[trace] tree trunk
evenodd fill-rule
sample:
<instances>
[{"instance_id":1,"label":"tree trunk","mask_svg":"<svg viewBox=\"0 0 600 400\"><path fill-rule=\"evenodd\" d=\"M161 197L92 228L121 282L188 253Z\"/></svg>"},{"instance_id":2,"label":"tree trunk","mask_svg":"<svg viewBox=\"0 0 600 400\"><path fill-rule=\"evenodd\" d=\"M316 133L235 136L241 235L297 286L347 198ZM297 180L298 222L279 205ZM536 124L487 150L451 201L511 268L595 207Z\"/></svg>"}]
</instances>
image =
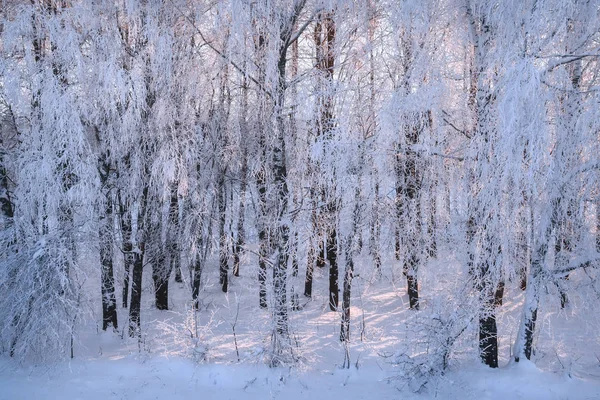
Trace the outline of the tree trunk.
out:
<instances>
[{"instance_id":1,"label":"tree trunk","mask_svg":"<svg viewBox=\"0 0 600 400\"><path fill-rule=\"evenodd\" d=\"M342 317L340 335L340 342L350 342L350 317L351 295L352 281L354 274L354 264L350 249L351 243L346 250L346 263L343 286L342 313Z\"/></svg>"},{"instance_id":2,"label":"tree trunk","mask_svg":"<svg viewBox=\"0 0 600 400\"><path fill-rule=\"evenodd\" d=\"M542 278L542 264L546 254L547 249L547 245L543 244L537 250L532 263L528 279L528 283L525 295L525 301L522 319L514 349L514 356L515 362L519 362L522 356L530 360L533 352L533 339L536 323L539 303L540 289Z\"/></svg>"},{"instance_id":3,"label":"tree trunk","mask_svg":"<svg viewBox=\"0 0 600 400\"><path fill-rule=\"evenodd\" d=\"M132 237L132 231L131 214L129 209L127 209L119 192L118 198L119 202L119 210L121 226L121 231L123 243L124 269L124 274L122 294L122 307L126 309L128 305L129 285L131 270L134 261Z\"/></svg>"},{"instance_id":4,"label":"tree trunk","mask_svg":"<svg viewBox=\"0 0 600 400\"><path fill-rule=\"evenodd\" d=\"M103 325L102 329L105 330L111 325L114 329L118 329L115 290L114 284L113 263L113 255L112 212L111 191L106 194L106 202L104 206L103 214L100 218L100 230L99 234L100 242L101 280L102 305L103 315Z\"/></svg>"},{"instance_id":5,"label":"tree trunk","mask_svg":"<svg viewBox=\"0 0 600 400\"><path fill-rule=\"evenodd\" d=\"M307 258L307 265L305 281L304 290L304 295L309 298L312 297L312 292L313 276L315 260L315 249L313 244L311 243L308 253Z\"/></svg>"},{"instance_id":6,"label":"tree trunk","mask_svg":"<svg viewBox=\"0 0 600 400\"><path fill-rule=\"evenodd\" d=\"M259 270L258 274L259 286L259 306L262 308L267 308L267 295L266 282L267 272L266 268L267 248L267 241L265 227L259 233Z\"/></svg>"},{"instance_id":7,"label":"tree trunk","mask_svg":"<svg viewBox=\"0 0 600 400\"><path fill-rule=\"evenodd\" d=\"M519 362L522 357L531 358L533 351L533 339L537 318L539 304L540 294L542 287L544 269L543 264L547 254L549 241L552 233L558 225L560 205L560 199L553 199L550 203L549 220L546 226L541 228L542 233L537 241L538 245L532 255L532 259L527 280L527 288L525 294L525 303L518 334L514 346L513 351L515 362Z\"/></svg>"},{"instance_id":8,"label":"tree trunk","mask_svg":"<svg viewBox=\"0 0 600 400\"><path fill-rule=\"evenodd\" d=\"M380 200L379 197L379 182L376 182L374 186L374 202L372 208L372 213L370 231L369 249L373 260L377 277L381 278L381 259L379 246L381 226L381 223L379 219L379 209L378 205ZM377 180L377 171L376 169L372 172Z\"/></svg>"},{"instance_id":9,"label":"tree trunk","mask_svg":"<svg viewBox=\"0 0 600 400\"><path fill-rule=\"evenodd\" d=\"M407 268L405 269L406 273L407 283L407 292L409 299L409 309L419 310L419 299L418 284L417 275L418 259L414 255L410 255L408 261Z\"/></svg>"},{"instance_id":10,"label":"tree trunk","mask_svg":"<svg viewBox=\"0 0 600 400\"><path fill-rule=\"evenodd\" d=\"M194 262L192 284L192 298L195 311L199 309L199 301L198 297L200 291L201 277L203 266L203 260L199 250L198 251Z\"/></svg>"},{"instance_id":11,"label":"tree trunk","mask_svg":"<svg viewBox=\"0 0 600 400\"><path fill-rule=\"evenodd\" d=\"M152 276L154 284L155 294L155 305L158 310L168 310L168 296L169 280L171 272L169 264L164 252L160 251L152 260Z\"/></svg>"},{"instance_id":12,"label":"tree trunk","mask_svg":"<svg viewBox=\"0 0 600 400\"><path fill-rule=\"evenodd\" d=\"M600 201L597 201L596 204L596 251L600 253Z\"/></svg>"},{"instance_id":13,"label":"tree trunk","mask_svg":"<svg viewBox=\"0 0 600 400\"><path fill-rule=\"evenodd\" d=\"M141 310L142 279L144 256L144 243L140 243L134 254L134 259L132 275L131 294L131 299L129 311L129 337L141 337L140 308Z\"/></svg>"},{"instance_id":14,"label":"tree trunk","mask_svg":"<svg viewBox=\"0 0 600 400\"><path fill-rule=\"evenodd\" d=\"M493 311L488 314L479 317L479 339L480 357L485 364L492 368L498 368L498 353L497 330L495 311L493 313L494 304L489 304L489 308Z\"/></svg>"},{"instance_id":15,"label":"tree trunk","mask_svg":"<svg viewBox=\"0 0 600 400\"><path fill-rule=\"evenodd\" d=\"M298 253L299 240L298 236L298 232L297 229L294 233L294 237L292 245L292 275L293 277L297 277L299 272L298 257L297 253Z\"/></svg>"},{"instance_id":16,"label":"tree trunk","mask_svg":"<svg viewBox=\"0 0 600 400\"><path fill-rule=\"evenodd\" d=\"M247 156L244 150L242 157L243 157L242 166L239 199L239 211L237 225L237 237L233 254L233 276L240 277L240 258L243 251L243 247L245 244L245 231L244 229L245 213L246 181L247 177Z\"/></svg>"},{"instance_id":17,"label":"tree trunk","mask_svg":"<svg viewBox=\"0 0 600 400\"><path fill-rule=\"evenodd\" d=\"M226 293L228 290L228 263L227 240L225 232L226 216L226 201L225 178L224 171L221 171L218 183L218 197L219 229L219 260L220 282L222 291Z\"/></svg>"},{"instance_id":18,"label":"tree trunk","mask_svg":"<svg viewBox=\"0 0 600 400\"><path fill-rule=\"evenodd\" d=\"M183 282L182 278L179 245L179 235L180 231L179 210L178 187L178 182L174 182L171 191L169 208L168 245L168 253L170 265L169 268L171 271L175 270L175 281L179 283Z\"/></svg>"},{"instance_id":19,"label":"tree trunk","mask_svg":"<svg viewBox=\"0 0 600 400\"><path fill-rule=\"evenodd\" d=\"M339 303L339 290L338 279L339 271L337 259L337 253L338 247L336 230L334 227L328 235L327 246L327 258L330 264L329 277L329 306L331 311L336 311Z\"/></svg>"},{"instance_id":20,"label":"tree trunk","mask_svg":"<svg viewBox=\"0 0 600 400\"><path fill-rule=\"evenodd\" d=\"M494 297L494 305L497 307L502 306L503 302L503 298L505 289L505 282L503 278L497 285Z\"/></svg>"},{"instance_id":21,"label":"tree trunk","mask_svg":"<svg viewBox=\"0 0 600 400\"><path fill-rule=\"evenodd\" d=\"M427 221L428 247L427 251L429 257L434 259L437 258L437 250L436 227L436 216L437 208L435 192L434 188L437 184L437 180L434 184L434 187L430 187L429 200L430 205L429 210L429 217Z\"/></svg>"},{"instance_id":22,"label":"tree trunk","mask_svg":"<svg viewBox=\"0 0 600 400\"><path fill-rule=\"evenodd\" d=\"M114 329L118 329L117 319L116 302L114 282L113 261L113 218L111 180L111 166L107 160L108 154L103 154L100 160L98 169L100 180L104 189L105 200L104 204L100 206L99 214L99 248L101 267L101 287L103 318L102 330L106 330L110 325ZM95 131L99 135L98 130Z\"/></svg>"}]
</instances>

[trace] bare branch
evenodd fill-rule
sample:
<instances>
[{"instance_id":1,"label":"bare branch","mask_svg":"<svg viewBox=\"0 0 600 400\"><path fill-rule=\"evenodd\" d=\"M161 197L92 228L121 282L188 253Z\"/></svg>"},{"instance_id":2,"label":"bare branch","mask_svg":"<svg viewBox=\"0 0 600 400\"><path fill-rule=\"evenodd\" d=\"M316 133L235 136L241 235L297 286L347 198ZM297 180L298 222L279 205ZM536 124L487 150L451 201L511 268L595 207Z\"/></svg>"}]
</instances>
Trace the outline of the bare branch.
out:
<instances>
[{"instance_id":1,"label":"bare branch","mask_svg":"<svg viewBox=\"0 0 600 400\"><path fill-rule=\"evenodd\" d=\"M260 90L264 92L268 97L273 98L272 93L262 84L258 80L252 76L247 74L247 71L242 68L234 61L230 58L224 53L213 45L210 41L208 41L202 32L192 19L181 10L180 7L175 4L173 0L169 0L173 6L186 20L194 29L200 36L207 46L237 70L237 71L246 76L254 83L258 86Z\"/></svg>"}]
</instances>

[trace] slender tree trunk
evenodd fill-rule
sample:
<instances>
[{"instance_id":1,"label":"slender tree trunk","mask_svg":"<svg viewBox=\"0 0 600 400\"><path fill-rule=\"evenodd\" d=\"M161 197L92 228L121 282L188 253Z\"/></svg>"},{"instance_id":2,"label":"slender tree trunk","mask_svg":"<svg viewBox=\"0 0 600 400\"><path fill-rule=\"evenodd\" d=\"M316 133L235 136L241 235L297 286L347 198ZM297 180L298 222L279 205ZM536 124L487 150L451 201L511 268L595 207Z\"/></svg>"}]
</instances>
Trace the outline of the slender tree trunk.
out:
<instances>
[{"instance_id":1,"label":"slender tree trunk","mask_svg":"<svg viewBox=\"0 0 600 400\"><path fill-rule=\"evenodd\" d=\"M200 292L201 280L203 270L209 251L211 243L209 239L212 235L212 225L213 217L203 219L202 224L208 224L206 235L203 229L201 229L196 240L196 252L192 272L192 296L194 308L196 311L199 307L199 299L198 297Z\"/></svg>"},{"instance_id":2,"label":"slender tree trunk","mask_svg":"<svg viewBox=\"0 0 600 400\"><path fill-rule=\"evenodd\" d=\"M240 276L240 259L243 253L245 242L245 230L244 226L245 220L245 214L246 196L248 173L248 150L245 142L245 138L248 134L247 116L248 112L248 78L245 72L242 77L241 100L240 121L239 119L241 137L240 141L242 161L240 175L239 198L238 217L236 231L237 229L237 237L235 241L233 252L233 274L236 278ZM246 59L245 57L242 66L242 70L246 72Z\"/></svg>"},{"instance_id":3,"label":"slender tree trunk","mask_svg":"<svg viewBox=\"0 0 600 400\"><path fill-rule=\"evenodd\" d=\"M327 244L327 258L330 264L329 279L329 305L331 311L336 311L339 303L339 289L338 280L339 270L337 258L337 248L338 246L336 229L334 227L328 235Z\"/></svg>"},{"instance_id":4,"label":"slender tree trunk","mask_svg":"<svg viewBox=\"0 0 600 400\"><path fill-rule=\"evenodd\" d=\"M311 240L307 257L307 265L305 281L304 290L304 295L309 298L312 297L313 276L315 261L315 249L314 245Z\"/></svg>"},{"instance_id":5,"label":"slender tree trunk","mask_svg":"<svg viewBox=\"0 0 600 400\"><path fill-rule=\"evenodd\" d=\"M113 212L111 183L111 168L105 153L99 161L99 165L98 169L100 180L104 190L105 200L104 204L100 206L99 215L99 248L101 267L101 287L103 318L102 330L106 330L110 325L114 329L118 329L117 318L117 311L114 282L113 259Z\"/></svg>"},{"instance_id":6,"label":"slender tree trunk","mask_svg":"<svg viewBox=\"0 0 600 400\"><path fill-rule=\"evenodd\" d=\"M409 299L409 309L419 310L419 300L418 281L417 277L418 261L418 257L413 253L408 255L407 256L407 260L405 264L405 273L407 280L407 292Z\"/></svg>"},{"instance_id":7,"label":"slender tree trunk","mask_svg":"<svg viewBox=\"0 0 600 400\"><path fill-rule=\"evenodd\" d=\"M134 254L134 259L132 275L131 294L131 300L129 310L129 337L141 337L141 326L140 317L141 305L142 283L142 278L144 258L144 244L140 243Z\"/></svg>"},{"instance_id":8,"label":"slender tree trunk","mask_svg":"<svg viewBox=\"0 0 600 400\"><path fill-rule=\"evenodd\" d=\"M379 209L378 205L380 200L379 197L379 182L375 182L374 189L374 203L372 207L372 214L370 230L370 238L369 249L373 258L376 274L378 278L381 277L381 259L379 246L381 223L379 219ZM373 175L376 177L373 179L377 179L378 171L374 168Z\"/></svg>"},{"instance_id":9,"label":"slender tree trunk","mask_svg":"<svg viewBox=\"0 0 600 400\"><path fill-rule=\"evenodd\" d=\"M533 352L533 339L537 318L539 303L539 299L542 280L543 264L547 251L547 243L541 243L534 255L528 278L528 283L525 295L525 301L523 314L513 353L515 362L519 362L522 356L530 360Z\"/></svg>"},{"instance_id":10,"label":"slender tree trunk","mask_svg":"<svg viewBox=\"0 0 600 400\"><path fill-rule=\"evenodd\" d=\"M437 206L436 201L435 188L437 185L437 180L432 188L430 185L429 213L429 217L427 220L428 246L427 252L429 257L434 259L437 258L436 218Z\"/></svg>"},{"instance_id":11,"label":"slender tree trunk","mask_svg":"<svg viewBox=\"0 0 600 400\"><path fill-rule=\"evenodd\" d=\"M244 150L242 157L243 157L241 175L239 199L239 211L237 225L237 236L233 254L233 276L240 277L240 258L242 254L245 243L245 231L244 229L245 213L246 181L247 177L247 156Z\"/></svg>"},{"instance_id":12,"label":"slender tree trunk","mask_svg":"<svg viewBox=\"0 0 600 400\"><path fill-rule=\"evenodd\" d=\"M169 209L168 244L170 269L175 271L175 281L179 283L183 282L181 270L181 264L179 246L180 221L179 220L179 208L178 187L179 183L175 181L171 189Z\"/></svg>"},{"instance_id":13,"label":"slender tree trunk","mask_svg":"<svg viewBox=\"0 0 600 400\"><path fill-rule=\"evenodd\" d=\"M287 271L289 244L289 226L287 221L288 205L287 167L286 162L285 131L283 108L285 104L285 81L286 57L287 47L281 50L278 64L279 76L279 83L277 103L275 104L276 110L277 136L273 152L273 181L276 192L278 215L278 221L277 256L273 268L274 308L276 330L281 340L287 340L288 334L287 285Z\"/></svg>"},{"instance_id":14,"label":"slender tree trunk","mask_svg":"<svg viewBox=\"0 0 600 400\"><path fill-rule=\"evenodd\" d=\"M340 333L340 342L350 342L350 336L351 298L352 282L354 275L354 263L350 248L351 244L349 243L346 252L346 262L343 286L342 313L342 317Z\"/></svg>"},{"instance_id":15,"label":"slender tree trunk","mask_svg":"<svg viewBox=\"0 0 600 400\"><path fill-rule=\"evenodd\" d=\"M131 213L124 203L120 193L118 193L119 209L121 227L121 231L123 243L124 267L124 275L122 293L122 307L125 308L128 306L129 285L131 270L134 261L132 237L132 228Z\"/></svg>"},{"instance_id":16,"label":"slender tree trunk","mask_svg":"<svg viewBox=\"0 0 600 400\"><path fill-rule=\"evenodd\" d=\"M109 190L106 196L106 201L103 212L100 218L100 233L99 231L100 245L101 277L101 286L103 317L103 325L102 329L105 330L111 325L114 329L118 329L115 290L114 284L113 263L113 257L112 210L112 202L110 198L111 194Z\"/></svg>"},{"instance_id":17,"label":"slender tree trunk","mask_svg":"<svg viewBox=\"0 0 600 400\"><path fill-rule=\"evenodd\" d=\"M505 289L505 282L503 278L498 284L496 288L494 299L494 303L495 307L502 306L503 302L503 298Z\"/></svg>"},{"instance_id":18,"label":"slender tree trunk","mask_svg":"<svg viewBox=\"0 0 600 400\"><path fill-rule=\"evenodd\" d=\"M292 275L293 277L297 277L299 272L298 257L297 252L298 254L299 239L298 234L298 230L294 231L292 246Z\"/></svg>"},{"instance_id":19,"label":"slender tree trunk","mask_svg":"<svg viewBox=\"0 0 600 400\"><path fill-rule=\"evenodd\" d=\"M129 311L129 336L141 338L141 305L142 285L143 271L145 259L146 246L147 212L147 206L149 191L149 187L144 185L141 198L137 212L137 231L136 246L133 251L134 257L131 287L131 297Z\"/></svg>"},{"instance_id":20,"label":"slender tree trunk","mask_svg":"<svg viewBox=\"0 0 600 400\"><path fill-rule=\"evenodd\" d=\"M491 368L498 368L498 351L497 330L496 317L494 312L490 312L479 317L479 339L480 355L483 362ZM493 302L487 306L492 310L495 306Z\"/></svg>"},{"instance_id":21,"label":"slender tree trunk","mask_svg":"<svg viewBox=\"0 0 600 400\"><path fill-rule=\"evenodd\" d=\"M342 316L340 332L340 341L347 344L350 340L351 297L352 283L354 275L354 263L353 259L355 250L355 244L360 218L360 193L361 179L359 175L359 180L355 190L355 201L353 213L353 221L352 230L347 242L345 254L346 256L346 262L343 285ZM359 148L361 159L363 158L362 148ZM349 368L349 359L347 363Z\"/></svg>"},{"instance_id":22,"label":"slender tree trunk","mask_svg":"<svg viewBox=\"0 0 600 400\"><path fill-rule=\"evenodd\" d=\"M159 251L152 259L152 278L154 283L155 295L155 305L158 310L168 310L168 299L169 279L171 274L170 265L163 251Z\"/></svg>"},{"instance_id":23,"label":"slender tree trunk","mask_svg":"<svg viewBox=\"0 0 600 400\"><path fill-rule=\"evenodd\" d=\"M219 177L217 199L218 203L219 225L219 260L220 282L222 291L226 293L228 290L228 267L227 240L225 232L226 216L226 201L225 178L224 170Z\"/></svg>"},{"instance_id":24,"label":"slender tree trunk","mask_svg":"<svg viewBox=\"0 0 600 400\"><path fill-rule=\"evenodd\" d=\"M199 308L199 302L198 297L200 289L201 278L202 270L202 259L200 255L201 254L197 254L194 263L193 271L192 294L193 303L196 310Z\"/></svg>"}]
</instances>

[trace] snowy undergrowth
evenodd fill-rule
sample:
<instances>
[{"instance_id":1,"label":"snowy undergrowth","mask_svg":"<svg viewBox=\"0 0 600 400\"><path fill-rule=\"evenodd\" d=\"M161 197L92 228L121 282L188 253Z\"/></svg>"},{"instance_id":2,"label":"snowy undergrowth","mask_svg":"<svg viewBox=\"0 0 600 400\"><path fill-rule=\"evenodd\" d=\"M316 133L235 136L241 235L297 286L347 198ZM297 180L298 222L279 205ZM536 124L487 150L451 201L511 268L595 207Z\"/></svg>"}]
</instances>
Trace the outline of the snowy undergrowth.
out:
<instances>
[{"instance_id":1,"label":"snowy undergrowth","mask_svg":"<svg viewBox=\"0 0 600 400\"><path fill-rule=\"evenodd\" d=\"M121 332L102 332L93 320L78 329L75 345L75 360L39 366L3 359L0 366L0 399L64 398L107 399L188 398L201 392L207 398L218 400L237 397L262 399L330 398L340 395L347 399L364 398L409 398L513 399L591 399L600 397L600 366L595 355L600 353L595 319L585 318L591 310L575 293L568 308L562 311L555 292L549 290L537 341L536 366L531 363L510 364L511 348L522 303L522 294L513 282L508 285L506 299L498 314L501 369L493 370L479 364L476 345L477 321L472 321L474 305L470 303L468 283L453 271L440 275L439 263L454 261L445 256L421 269L421 311L408 310L404 280L391 259L385 260L380 279L362 271L368 269L369 259L359 259L352 300L351 341L348 347L352 368L341 370L345 350L339 342L340 313L328 311L325 269L315 271L315 286L312 301L300 296L300 310L290 313L291 335L298 362L293 368L271 369L266 367L271 313L258 307L255 278L256 272L251 260L246 260L240 278L232 278L229 293L224 295L216 284L218 268L208 265L198 313L190 309L188 284L171 282L169 311L157 311L153 305L150 274L146 274L142 311L143 335L140 340L129 338ZM290 277L290 288L300 292L302 278ZM118 315L122 330L128 311L121 308ZM100 315L97 309L90 314Z\"/></svg>"}]
</instances>

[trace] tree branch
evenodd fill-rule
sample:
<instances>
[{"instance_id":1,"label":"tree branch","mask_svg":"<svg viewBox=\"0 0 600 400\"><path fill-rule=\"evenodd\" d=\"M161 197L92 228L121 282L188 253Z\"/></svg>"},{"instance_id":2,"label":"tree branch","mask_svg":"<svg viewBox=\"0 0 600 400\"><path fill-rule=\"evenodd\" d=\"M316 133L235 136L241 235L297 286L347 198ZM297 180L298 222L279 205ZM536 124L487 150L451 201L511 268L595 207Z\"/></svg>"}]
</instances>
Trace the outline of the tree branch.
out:
<instances>
[{"instance_id":1,"label":"tree branch","mask_svg":"<svg viewBox=\"0 0 600 400\"><path fill-rule=\"evenodd\" d=\"M592 255L585 257L579 257L573 260L567 265L563 267L556 270L552 271L553 276L556 278L561 278L567 276L569 273L578 269L591 267L592 263L600 260L600 253L596 253Z\"/></svg>"},{"instance_id":2,"label":"tree branch","mask_svg":"<svg viewBox=\"0 0 600 400\"><path fill-rule=\"evenodd\" d=\"M260 90L264 92L268 97L273 98L272 93L262 84L258 80L252 76L247 74L247 71L240 67L236 62L232 60L224 53L220 50L214 46L207 40L202 32L192 19L181 10L180 7L175 4L173 0L169 0L173 6L186 20L194 29L200 36L207 46L237 70L237 71L246 76L254 83L258 86Z\"/></svg>"}]
</instances>

